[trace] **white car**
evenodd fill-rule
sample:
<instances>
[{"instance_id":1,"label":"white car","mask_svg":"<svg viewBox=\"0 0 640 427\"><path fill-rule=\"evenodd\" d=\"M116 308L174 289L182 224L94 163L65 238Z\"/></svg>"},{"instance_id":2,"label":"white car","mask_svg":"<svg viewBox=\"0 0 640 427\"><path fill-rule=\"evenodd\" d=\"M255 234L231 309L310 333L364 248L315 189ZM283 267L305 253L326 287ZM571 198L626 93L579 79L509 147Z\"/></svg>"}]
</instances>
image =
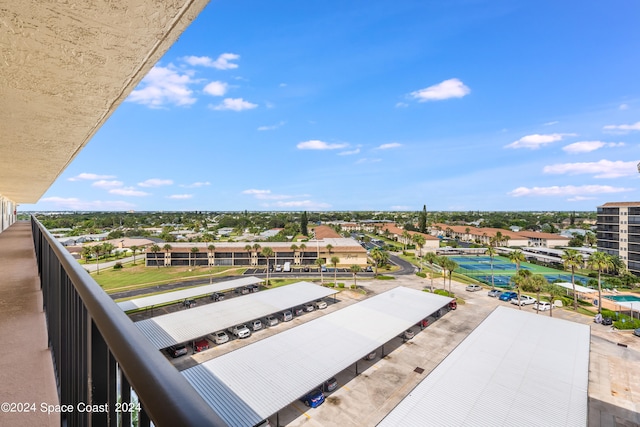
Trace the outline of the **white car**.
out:
<instances>
[{"instance_id":1,"label":"white car","mask_svg":"<svg viewBox=\"0 0 640 427\"><path fill-rule=\"evenodd\" d=\"M551 309L551 305L549 302L543 301L539 301L541 302L535 302L533 305L533 309L537 311L547 311Z\"/></svg>"},{"instance_id":2,"label":"white car","mask_svg":"<svg viewBox=\"0 0 640 427\"><path fill-rule=\"evenodd\" d=\"M214 334L209 335L215 343L219 345L225 343L229 341L229 336L223 331L219 331Z\"/></svg>"},{"instance_id":3,"label":"white car","mask_svg":"<svg viewBox=\"0 0 640 427\"><path fill-rule=\"evenodd\" d=\"M483 289L480 285L474 284L470 284L464 289L467 291L472 292L479 291Z\"/></svg>"},{"instance_id":4,"label":"white car","mask_svg":"<svg viewBox=\"0 0 640 427\"><path fill-rule=\"evenodd\" d=\"M522 295L520 296L520 300L519 302L517 297L516 297L510 300L511 304L515 304L516 305L520 304L520 306L534 304L536 301L536 299L527 295Z\"/></svg>"},{"instance_id":5,"label":"white car","mask_svg":"<svg viewBox=\"0 0 640 427\"><path fill-rule=\"evenodd\" d=\"M325 301L319 300L317 301L315 301L314 305L316 309L324 309L327 307L327 303Z\"/></svg>"},{"instance_id":6,"label":"white car","mask_svg":"<svg viewBox=\"0 0 640 427\"><path fill-rule=\"evenodd\" d=\"M251 335L251 331L243 324L239 325L237 325L232 327L228 329L228 331L238 338L247 338Z\"/></svg>"}]
</instances>

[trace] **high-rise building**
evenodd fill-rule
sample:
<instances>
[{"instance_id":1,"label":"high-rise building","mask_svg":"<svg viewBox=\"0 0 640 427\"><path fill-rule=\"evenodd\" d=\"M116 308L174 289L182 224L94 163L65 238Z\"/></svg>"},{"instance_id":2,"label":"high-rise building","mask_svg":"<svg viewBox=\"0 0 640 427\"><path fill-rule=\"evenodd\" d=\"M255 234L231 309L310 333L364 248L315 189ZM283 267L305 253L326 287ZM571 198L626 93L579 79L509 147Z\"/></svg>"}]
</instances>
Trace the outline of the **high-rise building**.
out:
<instances>
[{"instance_id":1,"label":"high-rise building","mask_svg":"<svg viewBox=\"0 0 640 427\"><path fill-rule=\"evenodd\" d=\"M634 274L640 275L640 202L609 202L598 207L597 214L597 248L600 251L619 256L629 271Z\"/></svg>"}]
</instances>

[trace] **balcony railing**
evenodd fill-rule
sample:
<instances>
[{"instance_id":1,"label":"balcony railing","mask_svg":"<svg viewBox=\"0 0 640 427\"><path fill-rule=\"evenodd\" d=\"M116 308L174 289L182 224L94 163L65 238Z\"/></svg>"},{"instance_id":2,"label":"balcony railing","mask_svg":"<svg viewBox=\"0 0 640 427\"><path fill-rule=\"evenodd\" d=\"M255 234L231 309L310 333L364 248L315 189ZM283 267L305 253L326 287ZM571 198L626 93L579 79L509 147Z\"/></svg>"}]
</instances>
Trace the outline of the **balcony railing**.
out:
<instances>
[{"instance_id":1,"label":"balcony railing","mask_svg":"<svg viewBox=\"0 0 640 427\"><path fill-rule=\"evenodd\" d=\"M51 349L60 403L62 409L61 422L63 426L180 426L222 426L226 425L185 379L139 331L124 313L77 262L48 232L36 219L32 217L32 230L47 322L49 344Z\"/></svg>"}]
</instances>

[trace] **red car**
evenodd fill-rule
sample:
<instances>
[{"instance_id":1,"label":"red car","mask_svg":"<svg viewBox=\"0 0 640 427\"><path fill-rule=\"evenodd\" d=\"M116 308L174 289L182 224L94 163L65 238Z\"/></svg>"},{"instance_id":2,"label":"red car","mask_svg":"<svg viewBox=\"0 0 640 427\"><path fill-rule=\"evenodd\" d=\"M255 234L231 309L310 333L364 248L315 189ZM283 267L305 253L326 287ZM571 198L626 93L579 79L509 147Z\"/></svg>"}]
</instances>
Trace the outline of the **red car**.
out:
<instances>
[{"instance_id":1,"label":"red car","mask_svg":"<svg viewBox=\"0 0 640 427\"><path fill-rule=\"evenodd\" d=\"M200 340L195 342L193 348L194 346L194 351L197 352L203 351L209 349L209 344L207 340L206 339L202 339Z\"/></svg>"}]
</instances>

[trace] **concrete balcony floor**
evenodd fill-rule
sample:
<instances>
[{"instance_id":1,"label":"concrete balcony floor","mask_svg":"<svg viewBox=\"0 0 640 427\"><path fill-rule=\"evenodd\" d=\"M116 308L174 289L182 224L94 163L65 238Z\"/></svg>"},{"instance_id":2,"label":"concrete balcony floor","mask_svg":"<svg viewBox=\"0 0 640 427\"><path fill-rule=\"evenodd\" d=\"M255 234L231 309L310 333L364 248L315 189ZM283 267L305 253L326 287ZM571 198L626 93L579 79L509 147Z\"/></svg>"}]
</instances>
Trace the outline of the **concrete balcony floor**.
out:
<instances>
[{"instance_id":1,"label":"concrete balcony floor","mask_svg":"<svg viewBox=\"0 0 640 427\"><path fill-rule=\"evenodd\" d=\"M0 415L0 424L4 426L60 426L60 418L58 413L48 414L41 405L58 405L58 399L51 355L48 345L44 315L30 222L19 221L0 234L0 340L2 351L0 359L0 402L3 406ZM6 412L4 403L15 404L14 408L23 412ZM29 404L25 410L24 404Z\"/></svg>"}]
</instances>

